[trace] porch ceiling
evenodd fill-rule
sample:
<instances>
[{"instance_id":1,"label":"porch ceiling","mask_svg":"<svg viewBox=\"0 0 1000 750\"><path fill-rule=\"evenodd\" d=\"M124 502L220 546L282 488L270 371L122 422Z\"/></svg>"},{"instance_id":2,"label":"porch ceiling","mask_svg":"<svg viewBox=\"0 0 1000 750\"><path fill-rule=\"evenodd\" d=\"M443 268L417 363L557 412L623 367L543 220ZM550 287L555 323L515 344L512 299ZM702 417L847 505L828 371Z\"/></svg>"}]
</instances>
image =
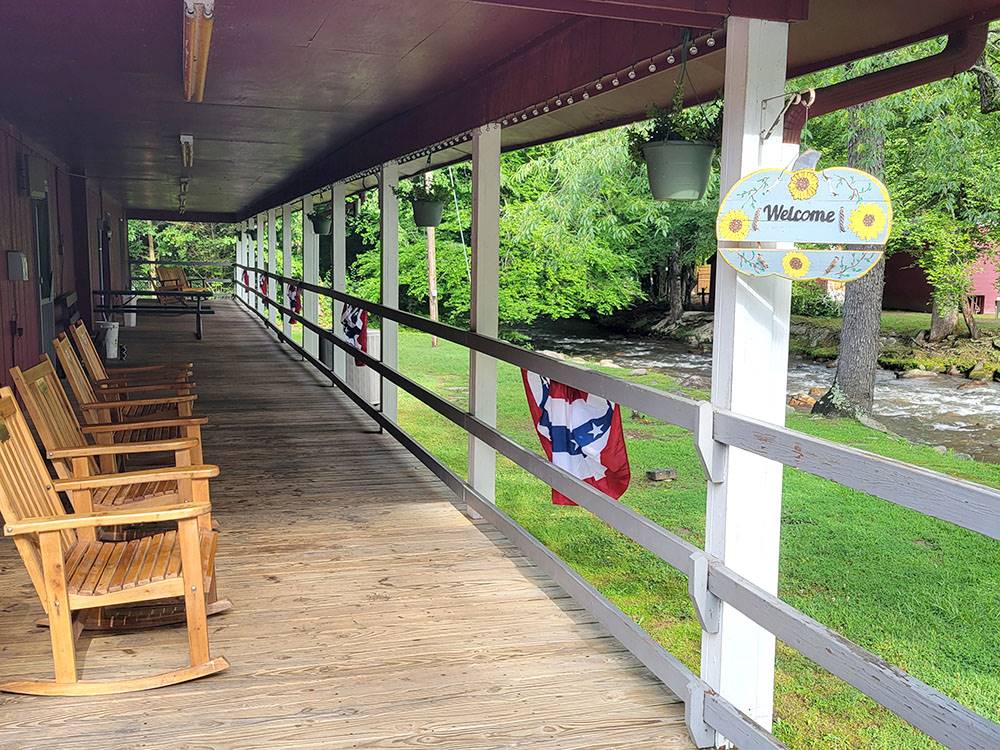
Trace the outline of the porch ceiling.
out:
<instances>
[{"instance_id":1,"label":"porch ceiling","mask_svg":"<svg viewBox=\"0 0 1000 750\"><path fill-rule=\"evenodd\" d=\"M0 0L0 113L78 171L96 177L136 216L174 216L182 167L178 134L193 133L195 158L187 201L190 218L240 218L371 166L579 87L671 48L681 41L682 27L651 20L690 24L696 35L722 24L726 3L716 0L427 0L297 0L292 4L261 0L217 0L204 104L186 103L182 97L182 1L136 0L120 6L97 0ZM798 74L1000 15L999 0L879 0L811 0L807 20L792 23L789 73ZM668 100L675 72L662 65L652 75L643 69L635 81L504 129L505 149L642 118L650 102ZM703 48L689 70L702 98L714 96L721 87L724 58L721 40L712 53ZM807 12L804 0L733 0L743 12L770 18L800 19ZM437 163L461 157L461 146L432 158ZM427 165L424 157L401 170L406 175Z\"/></svg>"}]
</instances>

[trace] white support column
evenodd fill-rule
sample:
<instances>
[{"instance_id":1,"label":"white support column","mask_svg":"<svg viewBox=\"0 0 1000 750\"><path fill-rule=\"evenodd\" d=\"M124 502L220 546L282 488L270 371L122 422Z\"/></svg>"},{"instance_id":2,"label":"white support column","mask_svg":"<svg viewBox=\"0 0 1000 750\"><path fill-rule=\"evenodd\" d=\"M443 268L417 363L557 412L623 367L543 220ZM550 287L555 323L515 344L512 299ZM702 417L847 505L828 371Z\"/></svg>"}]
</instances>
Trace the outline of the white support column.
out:
<instances>
[{"instance_id":1,"label":"white support column","mask_svg":"<svg viewBox=\"0 0 1000 750\"><path fill-rule=\"evenodd\" d=\"M238 266L246 264L245 239L245 222L240 222L237 229L236 244L236 266L234 269L234 292L238 299L245 299L245 294L243 289L236 282L242 282L242 269Z\"/></svg>"},{"instance_id":2,"label":"white support column","mask_svg":"<svg viewBox=\"0 0 1000 750\"><path fill-rule=\"evenodd\" d=\"M291 219L291 204L287 203L281 207L282 215L282 240L281 244L282 252L282 275L290 278L292 275L292 242ZM286 337L291 339L291 321L285 317L283 324L283 332ZM286 299L284 303L286 307L291 307L291 300Z\"/></svg>"},{"instance_id":3,"label":"white support column","mask_svg":"<svg viewBox=\"0 0 1000 750\"><path fill-rule=\"evenodd\" d=\"M470 330L495 338L498 334L500 155L501 133L499 124L488 124L474 131L472 145L472 205ZM497 364L495 358L470 350L469 381L469 409L472 414L490 425L496 425L497 399ZM496 451L470 434L468 440L468 471L470 484L488 500L495 501L496 465Z\"/></svg>"},{"instance_id":4,"label":"white support column","mask_svg":"<svg viewBox=\"0 0 1000 750\"><path fill-rule=\"evenodd\" d=\"M264 225L267 221L267 214L262 210L257 216L257 254L255 267L263 270L267 268L267 252L264 248ZM264 306L264 300L258 296L257 301L257 308L264 317L269 314ZM260 286L267 277L260 273L257 278L257 290L260 291ZM271 288L271 282L267 281L267 289L270 294Z\"/></svg>"},{"instance_id":5,"label":"white support column","mask_svg":"<svg viewBox=\"0 0 1000 750\"><path fill-rule=\"evenodd\" d=\"M255 291L250 293L250 303L257 312L260 312L263 306L258 296L254 293L260 290L260 279L257 275L257 269L260 268L260 253L258 252L260 248L260 216L255 216L248 221L250 229L254 234L250 241L250 261L247 265L254 269L250 276L250 288Z\"/></svg>"},{"instance_id":6,"label":"white support column","mask_svg":"<svg viewBox=\"0 0 1000 750\"><path fill-rule=\"evenodd\" d=\"M277 273L277 243L276 220L277 212L275 208L270 208L267 213L268 231L267 270L272 273ZM275 304L278 298L279 284L273 279L268 279L268 298ZM277 326L281 317L276 306L271 304L270 320Z\"/></svg>"},{"instance_id":7,"label":"white support column","mask_svg":"<svg viewBox=\"0 0 1000 750\"><path fill-rule=\"evenodd\" d=\"M755 278L741 275L719 259L716 272L712 389L713 405L777 424L784 424L786 391L791 281L775 277ZM782 128L780 122L766 143L761 136L781 114L785 81L788 29L785 23L730 17L727 21L724 122L721 183L723 193L744 174L761 167L785 165L791 158L782 146ZM771 593L777 593L782 480L782 465L739 449L724 449L726 470L722 483L708 485L706 551L752 582ZM724 697L767 729L771 729L773 716L775 637L733 608L723 604L719 633L703 633L701 676Z\"/></svg>"},{"instance_id":8,"label":"white support column","mask_svg":"<svg viewBox=\"0 0 1000 750\"><path fill-rule=\"evenodd\" d=\"M344 183L337 183L332 186L331 208L332 230L332 288L336 291L342 292L346 291L346 191ZM333 348L334 374L343 381L346 376L346 354L338 347ZM335 300L333 304L333 330L336 336L343 338L344 334L341 319L343 303Z\"/></svg>"},{"instance_id":9,"label":"white support column","mask_svg":"<svg viewBox=\"0 0 1000 750\"><path fill-rule=\"evenodd\" d=\"M313 230L312 222L306 218L304 211L303 254L303 281L313 284L319 284L319 237ZM305 291L303 295L303 317L311 323L317 323L319 318L319 299L317 293L310 291ZM319 358L319 336L315 331L304 329L303 334L304 349L314 357ZM306 241L306 227L308 231L309 242Z\"/></svg>"},{"instance_id":10,"label":"white support column","mask_svg":"<svg viewBox=\"0 0 1000 750\"><path fill-rule=\"evenodd\" d=\"M381 249L381 304L397 309L399 304L398 257L398 201L394 190L398 185L398 164L391 161L382 165L379 178L380 223ZM381 325L381 361L389 367L396 368L398 364L398 323L383 318ZM397 387L382 377L381 382L381 412L394 422L398 420Z\"/></svg>"}]
</instances>

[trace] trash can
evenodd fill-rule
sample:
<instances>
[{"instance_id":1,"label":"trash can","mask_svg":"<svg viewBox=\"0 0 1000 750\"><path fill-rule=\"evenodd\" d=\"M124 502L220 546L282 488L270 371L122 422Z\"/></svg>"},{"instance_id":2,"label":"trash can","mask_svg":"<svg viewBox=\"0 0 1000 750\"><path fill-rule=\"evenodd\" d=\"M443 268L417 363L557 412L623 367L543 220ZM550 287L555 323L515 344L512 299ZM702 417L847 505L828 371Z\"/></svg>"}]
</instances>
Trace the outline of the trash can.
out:
<instances>
[{"instance_id":1,"label":"trash can","mask_svg":"<svg viewBox=\"0 0 1000 750\"><path fill-rule=\"evenodd\" d=\"M125 327L134 328L136 325L136 312L124 312L124 323ZM128 297L125 303L127 307L134 308L136 307L137 297L134 295Z\"/></svg>"},{"instance_id":2,"label":"trash can","mask_svg":"<svg viewBox=\"0 0 1000 750\"><path fill-rule=\"evenodd\" d=\"M98 321L95 325L98 332L98 337L103 347L105 360L117 360L119 357L119 323L115 321Z\"/></svg>"}]
</instances>

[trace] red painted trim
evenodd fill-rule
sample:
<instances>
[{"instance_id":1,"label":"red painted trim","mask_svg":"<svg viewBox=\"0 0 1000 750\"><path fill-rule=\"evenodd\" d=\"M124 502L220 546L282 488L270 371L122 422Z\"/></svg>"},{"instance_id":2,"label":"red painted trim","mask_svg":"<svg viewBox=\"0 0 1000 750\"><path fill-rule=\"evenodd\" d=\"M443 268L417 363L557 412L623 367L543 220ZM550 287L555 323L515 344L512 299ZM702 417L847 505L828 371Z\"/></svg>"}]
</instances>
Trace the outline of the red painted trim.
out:
<instances>
[{"instance_id":1,"label":"red painted trim","mask_svg":"<svg viewBox=\"0 0 1000 750\"><path fill-rule=\"evenodd\" d=\"M854 53L835 56L806 65L795 66L788 69L786 78L790 79L884 52L900 48L936 37L941 36L982 24L987 24L1000 17L1000 1L986 9L963 17L957 20L898 39Z\"/></svg>"},{"instance_id":2,"label":"red painted trim","mask_svg":"<svg viewBox=\"0 0 1000 750\"><path fill-rule=\"evenodd\" d=\"M470 0L476 3L517 8L519 9L607 19L687 27L701 29L711 29L723 24L724 16L706 14L681 10L656 8L622 3L608 3L601 0Z\"/></svg>"},{"instance_id":3,"label":"red painted trim","mask_svg":"<svg viewBox=\"0 0 1000 750\"><path fill-rule=\"evenodd\" d=\"M931 82L951 77L967 70L976 62L986 45L989 28L989 24L983 24L956 31L949 35L945 48L939 53L818 89L815 102L808 111L809 117L815 117L896 93ZM784 126L784 139L786 143L798 143L804 126L806 111L804 107L795 107L786 114Z\"/></svg>"},{"instance_id":4,"label":"red painted trim","mask_svg":"<svg viewBox=\"0 0 1000 750\"><path fill-rule=\"evenodd\" d=\"M799 21L808 18L808 0L689 0L685 2L681 0L470 0L474 2L545 12L553 12L610 19L683 26L691 28L711 29L719 27L728 15L779 21Z\"/></svg>"}]
</instances>

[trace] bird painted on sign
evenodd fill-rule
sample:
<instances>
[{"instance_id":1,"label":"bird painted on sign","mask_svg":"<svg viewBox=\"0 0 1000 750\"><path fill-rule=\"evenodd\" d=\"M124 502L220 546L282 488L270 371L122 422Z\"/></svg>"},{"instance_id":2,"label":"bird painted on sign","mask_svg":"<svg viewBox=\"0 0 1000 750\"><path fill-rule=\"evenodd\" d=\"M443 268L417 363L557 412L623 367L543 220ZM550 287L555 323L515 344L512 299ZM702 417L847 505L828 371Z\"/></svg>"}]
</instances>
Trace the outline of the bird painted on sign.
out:
<instances>
[{"instance_id":1,"label":"bird painted on sign","mask_svg":"<svg viewBox=\"0 0 1000 750\"><path fill-rule=\"evenodd\" d=\"M822 152L814 149L808 149L797 157L792 167L791 171L795 171L801 169L814 169L819 160L822 156Z\"/></svg>"},{"instance_id":2,"label":"bird painted on sign","mask_svg":"<svg viewBox=\"0 0 1000 750\"><path fill-rule=\"evenodd\" d=\"M839 256L835 256L831 261L827 268L823 272L824 275L828 274L835 268L839 265L841 260Z\"/></svg>"}]
</instances>

